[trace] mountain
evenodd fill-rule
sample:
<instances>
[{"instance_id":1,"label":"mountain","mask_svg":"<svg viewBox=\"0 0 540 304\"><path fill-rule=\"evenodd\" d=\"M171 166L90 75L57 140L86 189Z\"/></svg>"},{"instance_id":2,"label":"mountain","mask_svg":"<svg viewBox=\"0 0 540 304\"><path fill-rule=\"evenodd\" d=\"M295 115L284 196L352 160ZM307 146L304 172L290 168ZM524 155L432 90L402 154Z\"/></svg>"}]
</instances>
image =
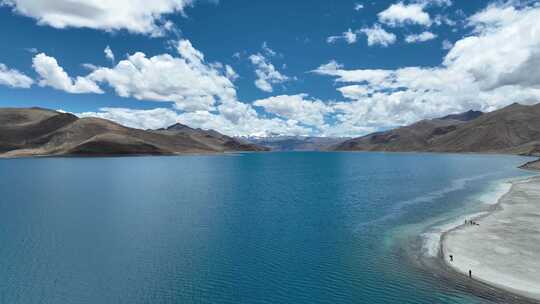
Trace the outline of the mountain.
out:
<instances>
[{"instance_id":1,"label":"mountain","mask_svg":"<svg viewBox=\"0 0 540 304\"><path fill-rule=\"evenodd\" d=\"M383 132L374 133L369 135L349 140L334 147L333 150L350 151L416 151L439 152L468 152L505 153L529 155L536 155L540 153L540 104L529 106L517 104L513 104L499 110L478 115L471 112L447 116L440 119L424 120L411 125Z\"/></svg>"},{"instance_id":2,"label":"mountain","mask_svg":"<svg viewBox=\"0 0 540 304\"><path fill-rule=\"evenodd\" d=\"M321 137L290 136L275 136L273 137L267 137L247 138L248 141L254 144L264 146L269 148L273 151L324 151L348 139L349 138Z\"/></svg>"},{"instance_id":3,"label":"mountain","mask_svg":"<svg viewBox=\"0 0 540 304\"><path fill-rule=\"evenodd\" d=\"M171 136L186 136L196 141L203 142L208 146L219 151L220 150L243 151L268 151L269 149L261 145L254 144L243 140L242 139L230 137L213 130L209 130L195 129L188 126L177 123L165 129L160 129L153 132Z\"/></svg>"},{"instance_id":4,"label":"mountain","mask_svg":"<svg viewBox=\"0 0 540 304\"><path fill-rule=\"evenodd\" d=\"M466 121L470 121L479 117L484 113L480 111L469 110L469 111L462 113L455 114L451 114L441 118L439 119L446 120L454 120L466 122Z\"/></svg>"},{"instance_id":5,"label":"mountain","mask_svg":"<svg viewBox=\"0 0 540 304\"><path fill-rule=\"evenodd\" d=\"M8 157L16 156L59 155L86 155L93 156L116 155L162 155L184 153L212 153L232 151L264 151L265 148L241 142L214 131L192 131L200 135L194 135L178 130L142 130L125 127L110 121L98 118L79 118L72 114L37 108L26 109L0 108L0 156ZM188 127L183 126L188 129L195 130Z\"/></svg>"}]
</instances>

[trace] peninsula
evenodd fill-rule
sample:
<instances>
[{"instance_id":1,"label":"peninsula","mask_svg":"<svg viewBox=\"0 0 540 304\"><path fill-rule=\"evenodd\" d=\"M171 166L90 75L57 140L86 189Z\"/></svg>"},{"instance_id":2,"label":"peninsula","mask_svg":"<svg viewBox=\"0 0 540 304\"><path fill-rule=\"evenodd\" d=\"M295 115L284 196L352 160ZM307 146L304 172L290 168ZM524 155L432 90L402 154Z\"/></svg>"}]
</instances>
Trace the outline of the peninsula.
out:
<instances>
[{"instance_id":1,"label":"peninsula","mask_svg":"<svg viewBox=\"0 0 540 304\"><path fill-rule=\"evenodd\" d=\"M470 280L478 280L499 288L530 298L540 300L540 262L538 255L540 248L540 177L533 177L528 179L514 182L509 192L500 198L497 206L492 212L477 219L471 219L462 225L445 233L442 237L442 251L444 260L447 265L465 276L470 276Z\"/></svg>"}]
</instances>

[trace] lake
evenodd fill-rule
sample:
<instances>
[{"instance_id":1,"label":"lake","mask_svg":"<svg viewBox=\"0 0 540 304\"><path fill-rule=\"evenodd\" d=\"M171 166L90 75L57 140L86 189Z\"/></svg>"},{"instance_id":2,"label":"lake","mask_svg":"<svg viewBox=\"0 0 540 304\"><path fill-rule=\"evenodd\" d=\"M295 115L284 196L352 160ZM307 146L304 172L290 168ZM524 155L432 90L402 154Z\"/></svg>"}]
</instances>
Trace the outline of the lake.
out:
<instances>
[{"instance_id":1,"label":"lake","mask_svg":"<svg viewBox=\"0 0 540 304\"><path fill-rule=\"evenodd\" d=\"M413 265L403 253L403 241L445 220L479 208L502 180L532 174L515 167L530 159L513 156L393 153L252 153L205 156L100 158L41 158L0 160L0 303L368 303L372 304L387 303L489 303L491 301L451 287L431 274Z\"/></svg>"}]
</instances>

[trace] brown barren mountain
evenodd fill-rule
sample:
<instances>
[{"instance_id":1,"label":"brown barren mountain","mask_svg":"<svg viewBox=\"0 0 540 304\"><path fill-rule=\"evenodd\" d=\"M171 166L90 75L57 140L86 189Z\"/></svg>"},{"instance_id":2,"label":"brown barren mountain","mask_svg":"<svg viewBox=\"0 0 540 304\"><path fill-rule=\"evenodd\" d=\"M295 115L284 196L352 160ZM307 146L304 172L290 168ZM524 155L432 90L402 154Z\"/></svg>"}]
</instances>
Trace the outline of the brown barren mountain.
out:
<instances>
[{"instance_id":1,"label":"brown barren mountain","mask_svg":"<svg viewBox=\"0 0 540 304\"><path fill-rule=\"evenodd\" d=\"M5 108L0 110L0 155L5 157L57 155L81 155L94 156L117 155L161 155L185 153L214 153L234 151L265 151L265 148L239 141L214 131L195 130L185 126L177 125L194 131L189 132L166 130L142 130L125 127L107 120L96 118L79 118L71 114L37 108L25 109Z\"/></svg>"},{"instance_id":2,"label":"brown barren mountain","mask_svg":"<svg viewBox=\"0 0 540 304\"><path fill-rule=\"evenodd\" d=\"M451 115L440 119L426 120L407 126L383 132L375 133L346 141L336 146L333 150L348 151L415 151L438 152L467 152L500 153L531 155L537 155L540 151L540 104L529 106L517 104L513 104L502 109L480 115L461 114Z\"/></svg>"}]
</instances>

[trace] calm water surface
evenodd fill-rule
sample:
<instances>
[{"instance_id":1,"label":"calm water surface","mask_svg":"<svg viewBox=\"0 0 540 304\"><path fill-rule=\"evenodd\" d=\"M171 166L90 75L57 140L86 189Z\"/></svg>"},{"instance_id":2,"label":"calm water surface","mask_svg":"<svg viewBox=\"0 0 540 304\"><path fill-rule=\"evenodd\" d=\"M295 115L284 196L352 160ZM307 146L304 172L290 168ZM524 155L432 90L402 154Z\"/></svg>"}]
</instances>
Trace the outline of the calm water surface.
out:
<instances>
[{"instance_id":1,"label":"calm water surface","mask_svg":"<svg viewBox=\"0 0 540 304\"><path fill-rule=\"evenodd\" d=\"M356 303L483 303L490 302L449 287L429 274L414 267L400 254L399 234L412 233L410 227L421 227L437 218L474 208L478 194L489 190L495 181L530 174L516 168L525 158L505 156L361 153L265 153L212 156L106 158L55 158L0 160L0 303Z\"/></svg>"}]
</instances>

